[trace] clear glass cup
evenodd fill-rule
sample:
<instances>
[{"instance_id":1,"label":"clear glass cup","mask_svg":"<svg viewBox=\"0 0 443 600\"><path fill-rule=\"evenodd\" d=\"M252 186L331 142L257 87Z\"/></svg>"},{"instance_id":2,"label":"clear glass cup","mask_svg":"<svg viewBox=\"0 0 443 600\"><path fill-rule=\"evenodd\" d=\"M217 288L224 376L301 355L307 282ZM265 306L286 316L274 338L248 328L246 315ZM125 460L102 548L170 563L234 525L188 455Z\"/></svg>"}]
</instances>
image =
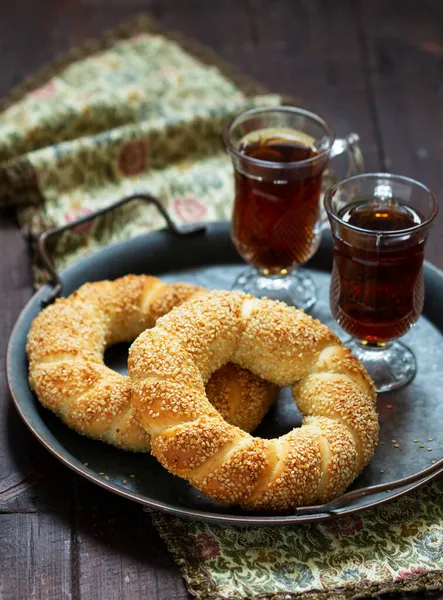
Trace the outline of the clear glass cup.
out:
<instances>
[{"instance_id":1,"label":"clear glass cup","mask_svg":"<svg viewBox=\"0 0 443 600\"><path fill-rule=\"evenodd\" d=\"M346 343L365 366L380 393L405 386L416 374L416 362L413 352L397 339L404 335L418 319L423 309L424 295L423 268L424 250L430 227L437 214L438 206L436 197L425 185L406 177L381 173L359 175L345 180L329 189L325 196L325 206L330 222L334 245L334 259L330 293L331 311L338 323L352 338Z\"/></svg>"},{"instance_id":2,"label":"clear glass cup","mask_svg":"<svg viewBox=\"0 0 443 600\"><path fill-rule=\"evenodd\" d=\"M323 119L307 110L285 106L274 108L258 108L249 110L237 116L225 132L225 143L233 162L235 178L235 198L232 221L232 237L238 252L251 266L235 281L234 288L260 297L267 296L307 310L316 302L316 289L311 277L297 268L313 256L319 245L322 226L320 199L322 177L331 157L347 152L350 174L361 172L363 164L357 134L350 134L345 138L336 140L333 130Z\"/></svg>"}]
</instances>

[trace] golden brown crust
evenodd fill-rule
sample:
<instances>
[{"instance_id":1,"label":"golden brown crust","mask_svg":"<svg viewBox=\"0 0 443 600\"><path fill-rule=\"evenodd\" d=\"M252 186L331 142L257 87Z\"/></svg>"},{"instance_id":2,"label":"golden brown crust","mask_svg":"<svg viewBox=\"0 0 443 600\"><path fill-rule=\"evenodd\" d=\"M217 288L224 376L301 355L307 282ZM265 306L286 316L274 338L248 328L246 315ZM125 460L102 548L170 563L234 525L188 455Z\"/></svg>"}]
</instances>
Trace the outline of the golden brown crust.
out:
<instances>
[{"instance_id":1,"label":"golden brown crust","mask_svg":"<svg viewBox=\"0 0 443 600\"><path fill-rule=\"evenodd\" d=\"M237 337L241 331L242 321L240 312L241 303L235 295L217 294L217 292L212 292L199 301L187 303L170 311L171 318L166 320L167 314L158 320L155 338L158 334L159 329L166 332L173 339L178 341L186 351L197 368L205 384L213 372L227 363L234 350ZM217 320L207 317L217 310ZM205 330L205 337L200 337L199 332ZM205 306L205 310L199 310L200 306ZM177 309L182 308L176 317ZM177 321L181 324L177 328ZM155 355L151 358L155 360Z\"/></svg>"},{"instance_id":2,"label":"golden brown crust","mask_svg":"<svg viewBox=\"0 0 443 600\"><path fill-rule=\"evenodd\" d=\"M185 301L200 297L207 292L199 287L184 283L166 284L154 277L129 275L114 281L104 281L85 284L69 297L60 299L40 313L34 321L29 332L27 347L30 385L43 405L59 415L66 424L85 435L105 441L124 449L138 451L150 451L150 437L145 428L140 425L131 406L129 378L114 372L103 364L103 357L106 347L122 341L132 341L142 331L153 326L158 319ZM210 383L209 398L214 397L214 403L227 420L234 419L235 424L249 431L261 421L275 395L273 386L234 365L226 365L222 374L215 373L215 381ZM185 382L189 385L190 370L194 369L196 376L196 389L203 393L204 389L200 376L188 355L177 341L165 332L154 339L155 348L146 347L140 358L145 367L151 352L160 357L164 368L168 368L168 382L149 380L153 391L158 387L168 396L167 388ZM158 375L153 364L149 374L151 378ZM185 393L179 408L185 413ZM171 407L170 419L176 413L178 405ZM137 368L135 363L133 369L136 378Z\"/></svg>"},{"instance_id":3,"label":"golden brown crust","mask_svg":"<svg viewBox=\"0 0 443 600\"><path fill-rule=\"evenodd\" d=\"M326 501L343 493L373 455L378 437L378 425L374 386L363 367L327 327L302 312L281 303L257 299L239 293L213 292L203 298L179 307L160 319L154 328L141 334L131 347L128 365L132 383L132 402L138 416L152 436L152 452L168 470L185 478L211 498L224 502L235 502L256 510L286 510L299 506ZM214 371L229 360L278 385L291 385L300 411L305 416L303 426L275 440L254 438L225 421L209 404L202 386ZM165 362L163 347L167 339L175 349ZM224 387L219 387L219 406L226 406ZM154 388L150 378L162 382ZM170 373L179 386L170 382Z\"/></svg>"},{"instance_id":4,"label":"golden brown crust","mask_svg":"<svg viewBox=\"0 0 443 600\"><path fill-rule=\"evenodd\" d=\"M257 485L264 472L266 465L266 453L268 442L259 438L240 436L231 443L230 451L226 452L224 447L214 459L205 462L200 470L189 478L191 482L197 482L201 490L209 496L216 496L219 501L240 504L247 500Z\"/></svg>"},{"instance_id":5,"label":"golden brown crust","mask_svg":"<svg viewBox=\"0 0 443 600\"><path fill-rule=\"evenodd\" d=\"M254 431L261 421L264 407L270 407L273 403L279 388L273 385L232 363L228 363L216 371L211 377L206 386L206 392L211 403L229 423L246 431Z\"/></svg>"},{"instance_id":6,"label":"golden brown crust","mask_svg":"<svg viewBox=\"0 0 443 600\"><path fill-rule=\"evenodd\" d=\"M344 423L354 435L359 452L361 468L367 464L372 456L378 437L378 419L372 400L371 392L365 392L358 386L349 377L333 373L309 374L295 386L294 392L299 409L304 415L321 416Z\"/></svg>"},{"instance_id":7,"label":"golden brown crust","mask_svg":"<svg viewBox=\"0 0 443 600\"><path fill-rule=\"evenodd\" d=\"M265 488L261 490L259 494L255 494L251 503L243 501L244 505L256 510L281 511L297 506L310 505L316 497L316 493L321 472L321 453L317 433L306 426L294 430L278 439L280 448L279 457L276 467Z\"/></svg>"}]
</instances>

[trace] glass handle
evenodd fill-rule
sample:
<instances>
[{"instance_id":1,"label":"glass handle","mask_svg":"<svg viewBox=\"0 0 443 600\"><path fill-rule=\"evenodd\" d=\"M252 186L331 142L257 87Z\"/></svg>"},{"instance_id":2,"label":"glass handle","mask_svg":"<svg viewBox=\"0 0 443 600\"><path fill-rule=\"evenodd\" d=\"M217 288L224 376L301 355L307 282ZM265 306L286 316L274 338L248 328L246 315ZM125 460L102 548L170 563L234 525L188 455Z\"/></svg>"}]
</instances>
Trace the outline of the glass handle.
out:
<instances>
[{"instance_id":1,"label":"glass handle","mask_svg":"<svg viewBox=\"0 0 443 600\"><path fill-rule=\"evenodd\" d=\"M348 162L348 166L345 178L363 173L364 169L364 159L359 145L360 139L357 133L352 132L345 136L346 137L336 139L333 144L330 153L330 160L345 153L347 154ZM321 211L320 224L321 230L329 229L329 221L323 206L323 202L321 202Z\"/></svg>"},{"instance_id":2,"label":"glass handle","mask_svg":"<svg viewBox=\"0 0 443 600\"><path fill-rule=\"evenodd\" d=\"M350 133L343 138L339 138L334 141L330 154L331 159L346 152L348 159L348 169L346 175L348 177L362 173L364 169L364 162L362 153L359 145L360 139L357 133Z\"/></svg>"}]
</instances>

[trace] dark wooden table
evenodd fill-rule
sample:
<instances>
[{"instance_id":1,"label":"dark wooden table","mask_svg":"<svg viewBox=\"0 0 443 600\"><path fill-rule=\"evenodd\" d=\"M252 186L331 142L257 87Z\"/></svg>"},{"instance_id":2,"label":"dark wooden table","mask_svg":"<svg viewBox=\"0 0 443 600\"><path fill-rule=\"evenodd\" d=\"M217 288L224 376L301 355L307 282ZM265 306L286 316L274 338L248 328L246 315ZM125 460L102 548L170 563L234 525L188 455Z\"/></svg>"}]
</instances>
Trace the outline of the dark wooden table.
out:
<instances>
[{"instance_id":1,"label":"dark wooden table","mask_svg":"<svg viewBox=\"0 0 443 600\"><path fill-rule=\"evenodd\" d=\"M215 49L222 57L272 90L292 95L333 123L339 135L353 130L360 133L368 170L390 170L422 180L443 198L443 3L439 0L215 0L12 0L0 4L0 95L6 95L11 88L57 55L144 9L149 11L166 27L180 30ZM11 212L1 213L0 306L1 373L0 394L0 599L5 600L89 600L189 598L178 570L147 515L138 506L116 497L72 474L38 444L20 421L11 404L3 372L5 346L16 317L32 293L29 252ZM443 269L443 209L428 244L428 259ZM440 593L413 595L417 598L440 597Z\"/></svg>"}]
</instances>

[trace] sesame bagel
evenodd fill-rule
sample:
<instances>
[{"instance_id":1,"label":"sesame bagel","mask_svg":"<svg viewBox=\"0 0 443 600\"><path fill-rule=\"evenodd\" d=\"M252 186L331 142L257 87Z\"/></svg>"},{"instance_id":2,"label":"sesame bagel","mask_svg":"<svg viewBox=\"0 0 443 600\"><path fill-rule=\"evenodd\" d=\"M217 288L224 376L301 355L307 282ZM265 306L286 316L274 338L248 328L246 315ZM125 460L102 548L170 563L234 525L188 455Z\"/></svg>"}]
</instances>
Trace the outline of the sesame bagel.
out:
<instances>
[{"instance_id":1,"label":"sesame bagel","mask_svg":"<svg viewBox=\"0 0 443 600\"><path fill-rule=\"evenodd\" d=\"M69 426L84 435L104 441L126 450L148 452L150 448L150 434L138 423L130 401L131 380L104 365L104 350L115 343L133 341L144 329L153 327L157 319L179 304L206 294L203 288L183 283L167 284L154 277L130 275L113 281L103 281L85 284L69 297L59 299L40 313L32 324L28 337L27 347L30 386L44 406L54 412ZM276 388L236 365L226 364L208 382L206 388L207 396L214 406L227 421L247 431L252 431L260 422L276 395Z\"/></svg>"},{"instance_id":2,"label":"sesame bagel","mask_svg":"<svg viewBox=\"0 0 443 600\"><path fill-rule=\"evenodd\" d=\"M158 320L155 327L142 333L130 348L128 368L132 383L132 401L138 420L151 436L152 453L169 471L184 478L210 498L224 503L239 503L250 510L279 511L330 500L343 493L372 457L378 438L378 426L374 386L360 362L342 344L329 328L300 311L281 303L266 299L260 300L240 293L212 292L203 298L177 308ZM228 362L232 362L275 384L292 386L294 398L304 418L302 425L277 439L260 439L227 422L209 402L204 386L214 372Z\"/></svg>"}]
</instances>

